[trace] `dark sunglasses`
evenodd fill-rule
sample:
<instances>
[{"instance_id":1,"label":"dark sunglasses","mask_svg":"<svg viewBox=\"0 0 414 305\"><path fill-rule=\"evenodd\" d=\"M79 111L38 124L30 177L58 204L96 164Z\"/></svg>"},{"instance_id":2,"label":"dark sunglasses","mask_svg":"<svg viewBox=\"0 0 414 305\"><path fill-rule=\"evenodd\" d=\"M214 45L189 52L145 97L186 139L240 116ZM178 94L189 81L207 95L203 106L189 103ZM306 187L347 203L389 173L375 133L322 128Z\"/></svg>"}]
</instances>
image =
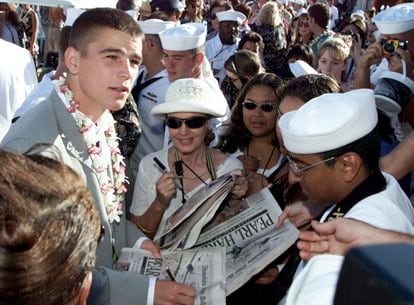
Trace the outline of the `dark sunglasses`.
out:
<instances>
[{"instance_id":1,"label":"dark sunglasses","mask_svg":"<svg viewBox=\"0 0 414 305\"><path fill-rule=\"evenodd\" d=\"M309 27L309 23L307 22L298 22L298 26L301 27Z\"/></svg>"},{"instance_id":2,"label":"dark sunglasses","mask_svg":"<svg viewBox=\"0 0 414 305\"><path fill-rule=\"evenodd\" d=\"M187 119L180 119L172 117L167 117L166 120L166 124L169 128L176 129L180 128L184 123L188 128L192 129L196 129L202 127L208 119L207 117L194 117Z\"/></svg>"},{"instance_id":3,"label":"dark sunglasses","mask_svg":"<svg viewBox=\"0 0 414 305\"><path fill-rule=\"evenodd\" d=\"M245 109L249 110L253 110L257 108L259 106L261 110L265 112L270 112L276 109L275 105L271 103L267 103L259 104L259 105L255 102L246 100L242 104Z\"/></svg>"}]
</instances>

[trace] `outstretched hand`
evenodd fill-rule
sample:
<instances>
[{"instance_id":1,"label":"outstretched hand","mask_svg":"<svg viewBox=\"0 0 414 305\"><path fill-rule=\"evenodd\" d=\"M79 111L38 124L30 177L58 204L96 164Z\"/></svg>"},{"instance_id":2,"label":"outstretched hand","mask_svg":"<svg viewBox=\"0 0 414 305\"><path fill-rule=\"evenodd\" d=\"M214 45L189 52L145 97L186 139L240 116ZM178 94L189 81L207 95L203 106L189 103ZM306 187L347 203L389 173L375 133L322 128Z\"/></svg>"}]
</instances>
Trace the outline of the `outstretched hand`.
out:
<instances>
[{"instance_id":1,"label":"outstretched hand","mask_svg":"<svg viewBox=\"0 0 414 305\"><path fill-rule=\"evenodd\" d=\"M347 218L340 218L323 223L319 223L316 221L312 221L312 226L315 231L310 231L300 232L299 237L300 240L297 244L302 259L306 261L316 255L326 253L340 255L345 255L350 248L357 245L375 243L377 238L377 231L378 229L363 222Z\"/></svg>"}]
</instances>

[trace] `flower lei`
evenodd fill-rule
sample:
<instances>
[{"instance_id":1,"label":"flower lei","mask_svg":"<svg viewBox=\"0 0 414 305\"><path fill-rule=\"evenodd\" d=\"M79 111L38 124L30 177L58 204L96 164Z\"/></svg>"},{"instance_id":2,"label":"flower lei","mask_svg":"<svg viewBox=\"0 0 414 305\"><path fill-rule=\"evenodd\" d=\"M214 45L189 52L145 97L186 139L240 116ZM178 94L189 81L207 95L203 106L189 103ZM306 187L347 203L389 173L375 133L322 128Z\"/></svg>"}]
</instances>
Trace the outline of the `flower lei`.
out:
<instances>
[{"instance_id":1,"label":"flower lei","mask_svg":"<svg viewBox=\"0 0 414 305\"><path fill-rule=\"evenodd\" d=\"M120 222L120 215L122 215L122 203L124 195L127 190L125 184L127 181L125 174L125 164L118 145L118 139L114 127L114 120L112 116L109 112L105 113L102 122L107 143L110 149L113 175L114 179L113 185L107 173L107 163L102 155L102 149L96 139L96 134L94 130L94 122L87 116L78 110L80 104L73 99L73 93L65 82L65 78L61 77L57 82L58 91L64 95L64 102L67 107L68 112L73 116L81 134L82 134L87 145L87 152L92 161L93 167L97 176L105 207L109 222Z\"/></svg>"}]
</instances>

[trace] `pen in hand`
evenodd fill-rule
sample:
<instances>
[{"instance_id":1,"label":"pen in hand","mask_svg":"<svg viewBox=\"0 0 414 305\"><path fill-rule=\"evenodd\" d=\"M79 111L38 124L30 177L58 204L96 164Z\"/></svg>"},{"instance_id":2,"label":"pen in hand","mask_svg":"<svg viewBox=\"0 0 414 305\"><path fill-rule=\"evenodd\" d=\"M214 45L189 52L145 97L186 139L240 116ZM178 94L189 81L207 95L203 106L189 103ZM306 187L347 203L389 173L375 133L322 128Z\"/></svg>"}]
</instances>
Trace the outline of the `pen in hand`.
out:
<instances>
[{"instance_id":1,"label":"pen in hand","mask_svg":"<svg viewBox=\"0 0 414 305\"><path fill-rule=\"evenodd\" d=\"M156 157L154 157L153 160L164 173L167 173L168 171L164 164Z\"/></svg>"},{"instance_id":2,"label":"pen in hand","mask_svg":"<svg viewBox=\"0 0 414 305\"><path fill-rule=\"evenodd\" d=\"M165 266L165 270L170 280L176 282L175 278L172 273L169 267L167 266Z\"/></svg>"}]
</instances>

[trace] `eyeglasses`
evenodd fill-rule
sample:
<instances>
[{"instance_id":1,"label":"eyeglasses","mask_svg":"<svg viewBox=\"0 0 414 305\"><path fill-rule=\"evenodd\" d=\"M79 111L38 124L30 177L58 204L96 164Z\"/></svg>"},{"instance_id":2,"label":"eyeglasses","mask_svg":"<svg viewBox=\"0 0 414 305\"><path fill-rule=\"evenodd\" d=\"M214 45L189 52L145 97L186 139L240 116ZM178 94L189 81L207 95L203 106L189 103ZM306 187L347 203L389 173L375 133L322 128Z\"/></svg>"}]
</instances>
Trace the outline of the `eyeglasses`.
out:
<instances>
[{"instance_id":1,"label":"eyeglasses","mask_svg":"<svg viewBox=\"0 0 414 305\"><path fill-rule=\"evenodd\" d=\"M194 117L187 119L182 119L171 117L167 117L166 121L166 125L170 128L175 129L181 128L184 123L186 127L187 127L191 129L197 129L203 126L208 119L207 117Z\"/></svg>"},{"instance_id":2,"label":"eyeglasses","mask_svg":"<svg viewBox=\"0 0 414 305\"><path fill-rule=\"evenodd\" d=\"M293 171L295 175L299 176L302 174L306 171L318 165L332 161L336 159L336 157L334 156L315 163L313 164L302 167L299 167L297 163L288 156L287 157L289 165L289 168Z\"/></svg>"},{"instance_id":3,"label":"eyeglasses","mask_svg":"<svg viewBox=\"0 0 414 305\"><path fill-rule=\"evenodd\" d=\"M253 110L257 108L259 106L262 111L265 112L272 112L277 107L272 103L266 103L258 104L255 102L247 100L245 100L242 104L245 109L249 110Z\"/></svg>"},{"instance_id":4,"label":"eyeglasses","mask_svg":"<svg viewBox=\"0 0 414 305\"><path fill-rule=\"evenodd\" d=\"M300 22L302 21L298 22L298 27L309 27L309 23L307 22Z\"/></svg>"}]
</instances>

